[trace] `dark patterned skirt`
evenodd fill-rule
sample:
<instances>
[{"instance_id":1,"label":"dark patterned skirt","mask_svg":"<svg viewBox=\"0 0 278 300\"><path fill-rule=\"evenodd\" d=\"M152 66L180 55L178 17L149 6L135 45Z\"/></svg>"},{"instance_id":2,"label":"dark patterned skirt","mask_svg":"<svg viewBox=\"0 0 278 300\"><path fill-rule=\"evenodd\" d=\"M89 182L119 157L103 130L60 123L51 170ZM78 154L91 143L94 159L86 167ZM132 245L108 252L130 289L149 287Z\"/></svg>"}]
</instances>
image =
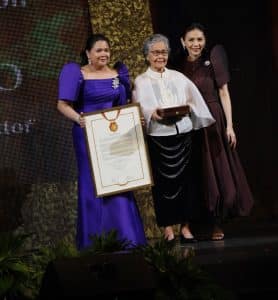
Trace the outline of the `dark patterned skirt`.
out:
<instances>
[{"instance_id":1,"label":"dark patterned skirt","mask_svg":"<svg viewBox=\"0 0 278 300\"><path fill-rule=\"evenodd\" d=\"M194 196L194 187L191 176L191 168L190 161L192 149L192 144L191 133L187 133L169 136L148 136L148 144L150 155L154 181L154 185L152 189L152 193L154 202L154 207L158 226L170 226L170 225L186 223L192 219L195 213Z\"/></svg>"}]
</instances>

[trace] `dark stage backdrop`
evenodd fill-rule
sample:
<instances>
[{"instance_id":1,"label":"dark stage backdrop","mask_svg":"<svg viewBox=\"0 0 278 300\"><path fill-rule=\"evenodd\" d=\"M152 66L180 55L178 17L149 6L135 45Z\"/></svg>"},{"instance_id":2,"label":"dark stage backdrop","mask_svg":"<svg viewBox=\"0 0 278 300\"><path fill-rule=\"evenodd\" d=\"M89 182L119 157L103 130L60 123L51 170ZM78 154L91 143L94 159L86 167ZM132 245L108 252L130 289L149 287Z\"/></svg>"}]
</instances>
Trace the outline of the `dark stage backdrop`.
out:
<instances>
[{"instance_id":1,"label":"dark stage backdrop","mask_svg":"<svg viewBox=\"0 0 278 300\"><path fill-rule=\"evenodd\" d=\"M201 22L206 28L208 32L208 40L210 45L217 43L223 44L228 54L231 77L230 87L233 107L233 117L238 140L238 150L256 200L256 204L259 208L258 214L262 213L270 216L274 214L278 215L277 193L277 123L275 119L277 104L277 68L273 69L273 57L277 58L276 48L277 40L275 33L277 29L277 16L278 12L272 9L277 8L273 0L261 1L261 0L208 1L196 0L192 1L178 0L150 0L150 6L152 15L154 32L163 33L169 37L173 53L178 48L180 31L192 22Z\"/></svg>"},{"instance_id":2,"label":"dark stage backdrop","mask_svg":"<svg viewBox=\"0 0 278 300\"><path fill-rule=\"evenodd\" d=\"M75 178L76 169L70 131L71 124L56 111L57 93L57 81L60 70L63 64L69 61L79 61L79 54L90 29L90 25L87 1L75 1L61 0L57 1L33 0L0 0L0 135L0 179L8 174L22 183L27 183L51 181L58 182Z\"/></svg>"}]
</instances>

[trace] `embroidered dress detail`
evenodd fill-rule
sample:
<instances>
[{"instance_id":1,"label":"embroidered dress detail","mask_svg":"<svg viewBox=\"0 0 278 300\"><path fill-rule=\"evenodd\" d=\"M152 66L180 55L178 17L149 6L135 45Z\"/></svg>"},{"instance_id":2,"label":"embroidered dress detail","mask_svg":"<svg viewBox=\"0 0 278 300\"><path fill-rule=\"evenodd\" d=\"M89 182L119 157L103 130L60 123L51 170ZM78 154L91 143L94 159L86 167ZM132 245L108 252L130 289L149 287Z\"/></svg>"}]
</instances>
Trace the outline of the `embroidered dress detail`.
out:
<instances>
[{"instance_id":1,"label":"embroidered dress detail","mask_svg":"<svg viewBox=\"0 0 278 300\"><path fill-rule=\"evenodd\" d=\"M115 89L119 87L119 79L120 78L116 77L112 80L112 85L113 89Z\"/></svg>"}]
</instances>

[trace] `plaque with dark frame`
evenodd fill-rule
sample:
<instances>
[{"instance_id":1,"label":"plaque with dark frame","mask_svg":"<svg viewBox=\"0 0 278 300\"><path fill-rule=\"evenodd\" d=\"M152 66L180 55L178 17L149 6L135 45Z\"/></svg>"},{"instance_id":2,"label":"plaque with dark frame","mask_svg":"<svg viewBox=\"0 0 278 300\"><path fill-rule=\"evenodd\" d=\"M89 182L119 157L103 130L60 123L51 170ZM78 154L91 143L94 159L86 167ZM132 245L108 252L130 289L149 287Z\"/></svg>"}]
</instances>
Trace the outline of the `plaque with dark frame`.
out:
<instances>
[{"instance_id":1,"label":"plaque with dark frame","mask_svg":"<svg viewBox=\"0 0 278 300\"><path fill-rule=\"evenodd\" d=\"M162 108L157 109L157 113L158 113L160 117L165 118L182 117L183 117L190 114L190 106L186 105L182 105L180 106L176 106L172 107Z\"/></svg>"}]
</instances>

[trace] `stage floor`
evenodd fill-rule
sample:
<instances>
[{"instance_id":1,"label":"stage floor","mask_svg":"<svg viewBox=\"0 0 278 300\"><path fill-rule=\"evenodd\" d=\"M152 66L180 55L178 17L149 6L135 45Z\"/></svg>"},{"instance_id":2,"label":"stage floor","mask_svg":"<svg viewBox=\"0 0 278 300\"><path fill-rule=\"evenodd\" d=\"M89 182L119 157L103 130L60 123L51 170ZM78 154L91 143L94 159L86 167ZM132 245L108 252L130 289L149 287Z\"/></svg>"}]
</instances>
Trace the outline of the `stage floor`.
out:
<instances>
[{"instance_id":1,"label":"stage floor","mask_svg":"<svg viewBox=\"0 0 278 300\"><path fill-rule=\"evenodd\" d=\"M189 249L193 249L195 254L193 260L200 265L214 277L216 281L224 287L232 291L235 295L235 299L278 299L278 220L266 220L262 221L250 220L240 220L237 222L233 221L224 225L225 239L221 241L200 241L196 243L181 245L177 242L177 247L179 247L183 255L187 255Z\"/></svg>"}]
</instances>

